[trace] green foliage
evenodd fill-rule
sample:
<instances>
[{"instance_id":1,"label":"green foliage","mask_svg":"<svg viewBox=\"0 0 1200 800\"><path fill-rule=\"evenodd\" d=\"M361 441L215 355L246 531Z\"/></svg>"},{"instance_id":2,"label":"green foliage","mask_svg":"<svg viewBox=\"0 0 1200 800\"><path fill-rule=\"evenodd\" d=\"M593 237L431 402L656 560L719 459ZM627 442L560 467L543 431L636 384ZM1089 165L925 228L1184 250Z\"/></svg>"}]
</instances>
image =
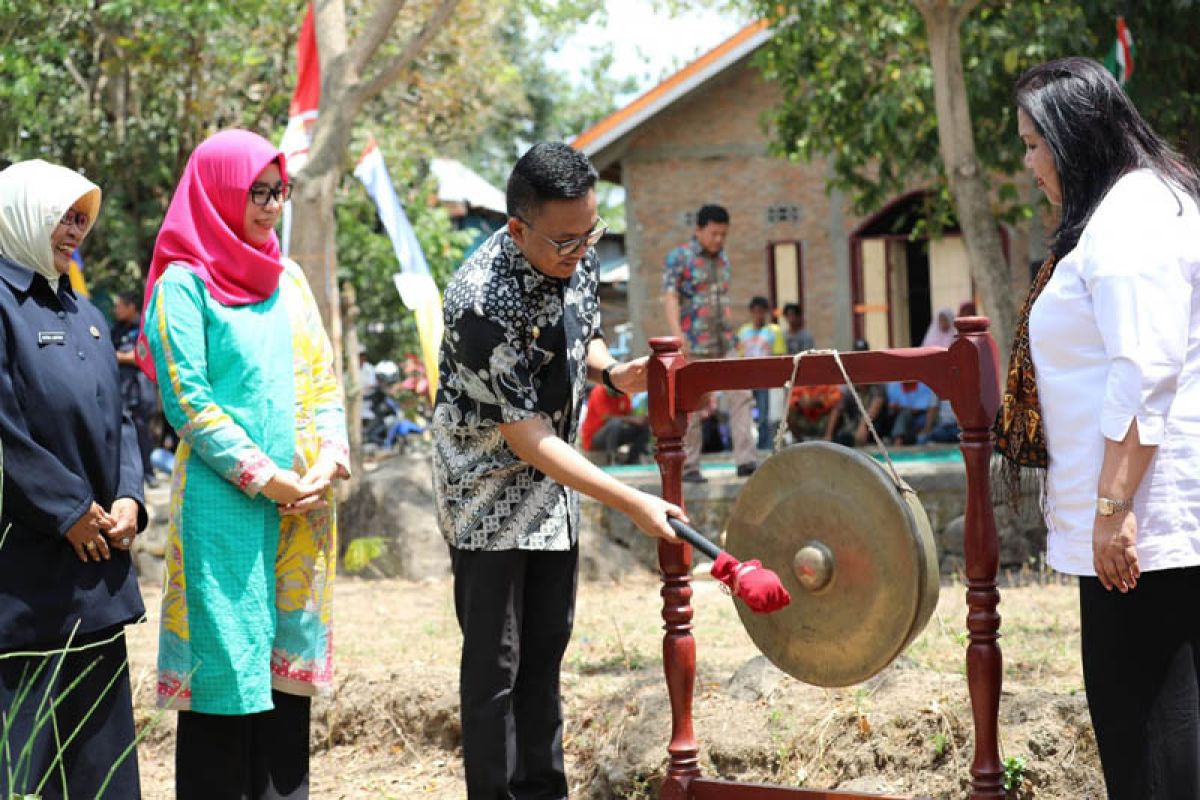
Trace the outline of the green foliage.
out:
<instances>
[{"instance_id":1,"label":"green foliage","mask_svg":"<svg viewBox=\"0 0 1200 800\"><path fill-rule=\"evenodd\" d=\"M300 22L293 6L261 0L234 3L173 0L105 0L93 3L34 0L0 0L0 108L4 109L4 124L0 126L0 162L39 157L81 170L104 189L104 206L97 228L84 247L88 276L93 288L113 290L136 286L148 261L161 219L175 182L191 149L210 132L236 125L267 131L285 112L290 87L277 76L290 74L289 51Z\"/></svg>"},{"instance_id":2,"label":"green foliage","mask_svg":"<svg viewBox=\"0 0 1200 800\"><path fill-rule=\"evenodd\" d=\"M0 164L36 156L81 170L104 189L104 206L97 227L83 247L92 292L108 293L139 286L173 187L192 148L208 135L224 127L243 126L277 140L285 122L294 75L294 49L304 2L148 0L66 0L0 0ZM440 287L460 261L469 237L457 234L444 213L426 201L433 193L424 165L437 154L462 158L501 184L518 151L535 138L566 138L611 111L617 94L631 87L606 77L612 55L599 51L580 86L548 67L544 57L582 22L603 11L602 0L537 0L532 7L512 1L464 0L452 20L406 74L360 117L358 129L375 134ZM337 245L344 277L356 282L363 321L377 324L362 335L373 355L394 358L415 347L415 331L390 280L398 265L364 190L348 173L355 153L349 153L339 197ZM386 60L424 20L428 2L414 2L401 14L377 61ZM373 0L347 0L349 35L358 35L369 19Z\"/></svg>"},{"instance_id":3,"label":"green foliage","mask_svg":"<svg viewBox=\"0 0 1200 800\"><path fill-rule=\"evenodd\" d=\"M940 190L937 204L926 210L930 216L945 215L950 206L940 155L929 50L922 16L908 0L843 2L839 0L754 0L759 11L770 18L777 33L757 59L765 76L782 87L784 99L771 115L778 153L802 161L827 156L832 168L830 185L848 192L860 214L875 209L896 194L922 185ZM964 70L979 157L986 169L1008 175L1020 169L1021 152L1011 98L1011 85L1021 70L1062 53L1094 49L1076 5L1036 0L1024 3L985 4L968 17L961 31Z\"/></svg>"},{"instance_id":4,"label":"green foliage","mask_svg":"<svg viewBox=\"0 0 1200 800\"><path fill-rule=\"evenodd\" d=\"M381 537L364 537L352 540L348 545L343 558L343 563L346 570L351 573L360 572L368 566L370 562L384 554L386 547L385 540Z\"/></svg>"},{"instance_id":5,"label":"green foliage","mask_svg":"<svg viewBox=\"0 0 1200 800\"><path fill-rule=\"evenodd\" d=\"M1134 72L1124 89L1153 128L1174 144L1194 163L1200 161L1200 52L1194 44L1200 40L1200 2L1192 0L1092 0L1082 5L1096 45L1090 53L1100 59L1112 47L1115 40L1115 18L1123 14L1133 36L1136 51Z\"/></svg>"},{"instance_id":6,"label":"green foliage","mask_svg":"<svg viewBox=\"0 0 1200 800\"><path fill-rule=\"evenodd\" d=\"M777 153L797 160L830 159L830 186L847 191L859 213L873 211L897 193L922 186L938 190L926 210L930 231L949 223L952 210L940 157L929 50L923 19L910 0L782 0L752 0L757 11L771 20L776 36L757 58L764 76L780 85L784 97L767 121L775 128ZM963 65L978 157L989 175L1013 175L1023 170L1011 91L1016 78L1028 67L1056 57L1083 53L1100 59L1114 41L1115 16L1122 12L1132 28L1138 50L1134 76L1126 89L1153 126L1194 158L1200 148L1200 57L1193 44L1200 35L1196 0L1064 3L1045 0L1016 3L984 3L965 19L961 32ZM1013 185L1006 181L997 187L997 214L1010 219L1027 214Z\"/></svg>"},{"instance_id":7,"label":"green foliage","mask_svg":"<svg viewBox=\"0 0 1200 800\"><path fill-rule=\"evenodd\" d=\"M1025 775L1026 765L1026 760L1020 756L1010 756L1003 759L1003 787L1006 792L1013 792L1021 788Z\"/></svg>"},{"instance_id":8,"label":"green foliage","mask_svg":"<svg viewBox=\"0 0 1200 800\"><path fill-rule=\"evenodd\" d=\"M550 67L545 56L561 48L569 34L580 24L599 18L603 13L603 4L598 0L570 0L564 4L539 1L532 6L514 5L506 10L497 27L497 45L512 69L505 76L511 80L512 99L523 113L493 120L482 137L470 143L463 156L496 185L503 185L513 162L536 140L568 140L616 109L618 96L636 89L634 78L619 80L612 77L613 54L610 46L598 46L580 56L589 59L576 82Z\"/></svg>"}]
</instances>

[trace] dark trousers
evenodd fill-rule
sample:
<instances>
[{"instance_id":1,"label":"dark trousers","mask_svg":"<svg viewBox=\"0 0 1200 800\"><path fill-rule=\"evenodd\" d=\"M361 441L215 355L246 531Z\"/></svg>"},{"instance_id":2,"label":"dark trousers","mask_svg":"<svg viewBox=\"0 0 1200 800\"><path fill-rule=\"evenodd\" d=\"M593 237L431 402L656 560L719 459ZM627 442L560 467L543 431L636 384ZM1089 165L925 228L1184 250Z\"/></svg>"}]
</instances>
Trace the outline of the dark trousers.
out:
<instances>
[{"instance_id":1,"label":"dark trousers","mask_svg":"<svg viewBox=\"0 0 1200 800\"><path fill-rule=\"evenodd\" d=\"M272 691L274 710L247 715L218 715L187 711L179 712L175 761L176 771L176 797L180 800L306 800L309 795L309 756L310 698Z\"/></svg>"},{"instance_id":2,"label":"dark trousers","mask_svg":"<svg viewBox=\"0 0 1200 800\"><path fill-rule=\"evenodd\" d=\"M1200 567L1143 573L1136 588L1127 594L1105 591L1096 578L1079 578L1083 672L1087 697L1110 800L1194 800L1200 797L1200 668Z\"/></svg>"},{"instance_id":3,"label":"dark trousers","mask_svg":"<svg viewBox=\"0 0 1200 800\"><path fill-rule=\"evenodd\" d=\"M772 446L772 434L770 422L770 389L753 389L753 396L757 411L757 449L762 450L769 450Z\"/></svg>"},{"instance_id":4,"label":"dark trousers","mask_svg":"<svg viewBox=\"0 0 1200 800\"><path fill-rule=\"evenodd\" d=\"M131 747L135 734L124 629L111 629L75 637L71 643L73 652L46 656L0 657L0 709L12 722L6 738L0 726L0 797L39 793L38 786L45 777L39 796L43 798L104 798L108 800L124 800L141 798L136 750ZM29 650L61 649L65 642ZM116 641L97 645L116 634ZM8 785L10 769L14 775L12 785ZM28 744L27 759L21 756ZM96 645L84 650L76 650L86 645ZM64 750L62 745L75 734ZM63 759L55 761L61 750Z\"/></svg>"},{"instance_id":5,"label":"dark trousers","mask_svg":"<svg viewBox=\"0 0 1200 800\"><path fill-rule=\"evenodd\" d=\"M910 445L915 443L918 435L925 425L928 410L915 410L904 408L898 410L892 422L891 435L894 439L898 439L904 444Z\"/></svg>"},{"instance_id":6,"label":"dark trousers","mask_svg":"<svg viewBox=\"0 0 1200 800\"><path fill-rule=\"evenodd\" d=\"M608 419L592 438L592 452L605 451L609 463L616 463L617 450L624 445L629 445L630 449L625 460L625 464L637 464L647 448L650 432L648 426L619 419Z\"/></svg>"},{"instance_id":7,"label":"dark trousers","mask_svg":"<svg viewBox=\"0 0 1200 800\"><path fill-rule=\"evenodd\" d=\"M463 637L460 683L461 713L467 793L469 800L558 800L567 796L562 742L563 726L559 687L560 664L571 634L578 563L578 546L564 552L451 550L456 610Z\"/></svg>"},{"instance_id":8,"label":"dark trousers","mask_svg":"<svg viewBox=\"0 0 1200 800\"><path fill-rule=\"evenodd\" d=\"M155 473L150 459L150 455L153 449L153 442L150 432L149 426L151 414L147 413L139 408L133 408L131 414L137 435L138 444L143 464L143 471L145 478L152 479Z\"/></svg>"}]
</instances>

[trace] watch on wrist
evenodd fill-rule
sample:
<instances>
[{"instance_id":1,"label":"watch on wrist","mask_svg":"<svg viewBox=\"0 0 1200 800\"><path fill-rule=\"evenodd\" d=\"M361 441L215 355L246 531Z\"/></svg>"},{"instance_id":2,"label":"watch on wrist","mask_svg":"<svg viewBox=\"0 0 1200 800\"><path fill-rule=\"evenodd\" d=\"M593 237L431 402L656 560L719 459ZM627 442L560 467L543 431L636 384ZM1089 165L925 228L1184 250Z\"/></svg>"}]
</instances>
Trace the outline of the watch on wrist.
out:
<instances>
[{"instance_id":1,"label":"watch on wrist","mask_svg":"<svg viewBox=\"0 0 1200 800\"><path fill-rule=\"evenodd\" d=\"M606 388L615 393L623 396L625 393L616 387L612 380L611 372L618 362L613 362L606 366L602 371L602 381Z\"/></svg>"},{"instance_id":2,"label":"watch on wrist","mask_svg":"<svg viewBox=\"0 0 1200 800\"><path fill-rule=\"evenodd\" d=\"M1096 511L1099 516L1105 517L1112 516L1119 512L1125 512L1131 510L1133 506L1133 499L1118 500L1111 498L1102 496L1097 498L1096 503Z\"/></svg>"}]
</instances>

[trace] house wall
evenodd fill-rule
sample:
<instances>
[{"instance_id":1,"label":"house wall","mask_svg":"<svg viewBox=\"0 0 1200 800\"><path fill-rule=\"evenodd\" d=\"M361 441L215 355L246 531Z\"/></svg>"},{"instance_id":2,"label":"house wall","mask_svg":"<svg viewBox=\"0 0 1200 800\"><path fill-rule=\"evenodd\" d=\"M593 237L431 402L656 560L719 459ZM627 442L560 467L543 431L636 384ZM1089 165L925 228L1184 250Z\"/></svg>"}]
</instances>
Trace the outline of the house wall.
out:
<instances>
[{"instance_id":1,"label":"house wall","mask_svg":"<svg viewBox=\"0 0 1200 800\"><path fill-rule=\"evenodd\" d=\"M726 248L733 270L731 293L738 325L749 317L746 308L752 295L768 295L767 243L785 240L802 241L804 302L808 326L819 346L849 347L851 341L848 236L857 221L839 196L825 195L823 163L796 165L768 155L769 138L760 117L778 101L775 88L763 81L745 61L691 97L681 101L652 119L632 137L621 160L622 180L626 191L627 245L630 262L630 317L636 328L635 341L669 333L661 306L663 262L670 249L687 241L694 229L684 217L706 203L718 203L731 211L731 226ZM773 204L799 206L799 220L768 223L767 208Z\"/></svg>"},{"instance_id":2,"label":"house wall","mask_svg":"<svg viewBox=\"0 0 1200 800\"><path fill-rule=\"evenodd\" d=\"M768 249L771 242L794 240L802 242L804 305L807 325L818 347L851 348L852 340L850 233L862 222L839 192L825 192L826 165L819 160L804 165L768 155L771 138L763 119L779 99L778 91L746 60L732 67L698 91L657 114L629 137L620 155L622 182L626 191L626 246L630 265L629 306L635 354L647 352L646 338L669 333L661 306L663 261L670 249L687 241L694 229L684 217L706 203L719 203L731 212L731 226L726 248L733 273L731 292L736 324L748 318L746 307L752 295L768 295ZM1006 230L1015 297L1022 297L1028 285L1028 262L1041 256L1040 218L1031 237L1028 225ZM774 204L799 206L798 221L768 222L767 209ZM947 251L936 260L954 260ZM885 315L874 324L888 325Z\"/></svg>"}]
</instances>

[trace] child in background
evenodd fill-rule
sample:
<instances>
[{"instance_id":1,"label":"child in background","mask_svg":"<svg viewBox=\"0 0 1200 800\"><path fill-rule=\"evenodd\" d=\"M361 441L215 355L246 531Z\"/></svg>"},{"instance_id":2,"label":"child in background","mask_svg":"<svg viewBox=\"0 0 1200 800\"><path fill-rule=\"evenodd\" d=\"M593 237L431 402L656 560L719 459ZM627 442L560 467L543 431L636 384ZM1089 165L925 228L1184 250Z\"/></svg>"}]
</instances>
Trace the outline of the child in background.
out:
<instances>
[{"instance_id":1,"label":"child in background","mask_svg":"<svg viewBox=\"0 0 1200 800\"><path fill-rule=\"evenodd\" d=\"M754 296L749 303L750 321L742 325L737 332L737 346L739 355L746 358L763 357L787 354L786 341L781 328L771 320L770 306L766 297ZM753 394L758 413L758 449L769 449L771 444L771 430L769 406L769 389L754 389Z\"/></svg>"}]
</instances>

